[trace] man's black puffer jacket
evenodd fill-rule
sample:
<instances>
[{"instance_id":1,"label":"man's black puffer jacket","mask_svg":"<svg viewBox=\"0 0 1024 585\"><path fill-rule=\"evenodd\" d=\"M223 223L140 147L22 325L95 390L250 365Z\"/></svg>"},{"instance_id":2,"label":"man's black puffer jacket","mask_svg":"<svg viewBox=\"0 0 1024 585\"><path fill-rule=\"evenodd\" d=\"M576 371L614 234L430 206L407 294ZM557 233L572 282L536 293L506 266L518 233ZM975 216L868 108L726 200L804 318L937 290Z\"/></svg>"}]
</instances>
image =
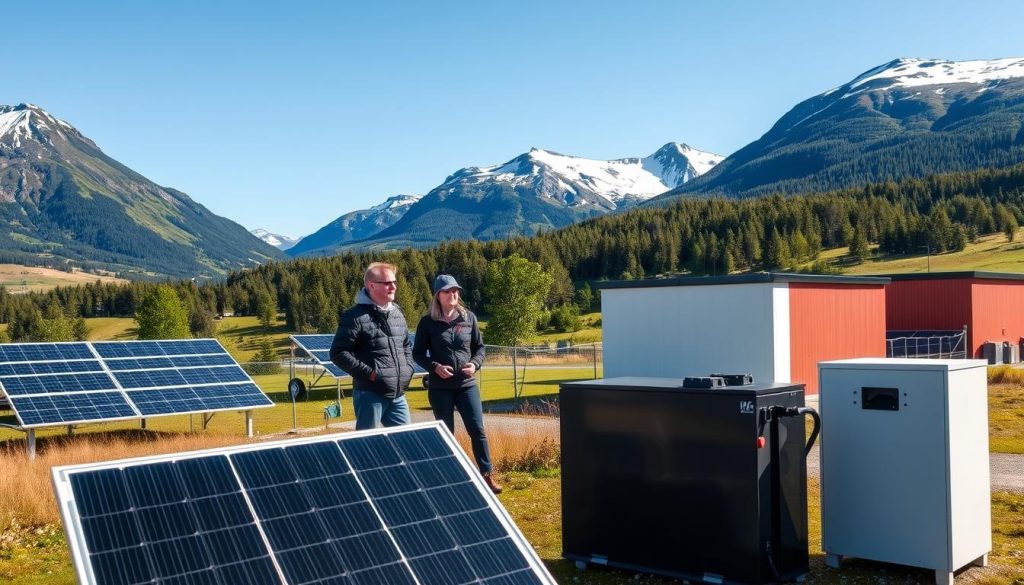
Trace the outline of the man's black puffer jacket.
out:
<instances>
[{"instance_id":1,"label":"man's black puffer jacket","mask_svg":"<svg viewBox=\"0 0 1024 585\"><path fill-rule=\"evenodd\" d=\"M465 316L459 316L450 322L434 320L429 314L423 316L417 327L413 353L414 360L429 373L428 385L431 390L464 388L477 384L477 376L466 377L460 370L466 363L473 363L477 371L481 370L485 354L484 344L476 316L468 310ZM435 364L451 365L455 374L451 378L443 379L435 373Z\"/></svg>"},{"instance_id":2,"label":"man's black puffer jacket","mask_svg":"<svg viewBox=\"0 0 1024 585\"><path fill-rule=\"evenodd\" d=\"M402 396L410 383L413 373L412 348L404 315L397 304L392 303L391 310L382 311L374 304L363 288L357 297L357 304L343 313L330 350L331 361L353 377L353 387L360 390L371 391L392 399ZM376 380L370 381L371 372L376 372Z\"/></svg>"}]
</instances>

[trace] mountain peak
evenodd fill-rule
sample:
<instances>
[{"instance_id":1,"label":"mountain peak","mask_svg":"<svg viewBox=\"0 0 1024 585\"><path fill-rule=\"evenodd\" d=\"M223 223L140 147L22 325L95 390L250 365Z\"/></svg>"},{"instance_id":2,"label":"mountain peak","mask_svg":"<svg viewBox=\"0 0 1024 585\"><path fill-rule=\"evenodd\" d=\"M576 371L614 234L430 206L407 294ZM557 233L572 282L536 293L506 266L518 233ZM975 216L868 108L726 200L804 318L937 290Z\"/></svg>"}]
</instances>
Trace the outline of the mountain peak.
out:
<instances>
[{"instance_id":1,"label":"mountain peak","mask_svg":"<svg viewBox=\"0 0 1024 585\"><path fill-rule=\"evenodd\" d=\"M897 86L904 87L913 87L954 84L986 84L1014 78L1024 77L1024 58L1011 58L984 60L954 61L939 59L899 58L864 72L847 84L835 89L846 89L847 95L859 89Z\"/></svg>"},{"instance_id":2,"label":"mountain peak","mask_svg":"<svg viewBox=\"0 0 1024 585\"><path fill-rule=\"evenodd\" d=\"M24 146L23 139L30 140L43 144L53 144L53 138L50 133L54 133L59 137L66 140L65 131L69 131L77 137L82 138L80 133L68 123L55 117L39 106L29 103L21 103L15 106L5 105L0 105L0 147L7 147L20 148Z\"/></svg>"},{"instance_id":3,"label":"mountain peak","mask_svg":"<svg viewBox=\"0 0 1024 585\"><path fill-rule=\"evenodd\" d=\"M213 214L182 192L158 185L106 155L89 138L37 105L24 103L0 106L0 193L5 217L17 217L0 235L0 250L26 264L52 263L54 257L73 266L95 268L149 276L186 276L220 277L227 272L282 257L280 253L256 239L236 223Z\"/></svg>"}]
</instances>

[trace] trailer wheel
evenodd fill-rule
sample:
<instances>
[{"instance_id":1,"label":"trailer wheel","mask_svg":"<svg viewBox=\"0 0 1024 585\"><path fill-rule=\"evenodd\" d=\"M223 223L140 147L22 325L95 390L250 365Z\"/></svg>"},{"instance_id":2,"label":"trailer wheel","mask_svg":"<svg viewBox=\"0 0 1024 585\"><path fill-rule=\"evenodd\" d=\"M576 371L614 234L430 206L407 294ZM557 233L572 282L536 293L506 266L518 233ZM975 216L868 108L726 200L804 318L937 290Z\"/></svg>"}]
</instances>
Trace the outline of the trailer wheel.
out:
<instances>
[{"instance_id":1,"label":"trailer wheel","mask_svg":"<svg viewBox=\"0 0 1024 585\"><path fill-rule=\"evenodd\" d=\"M287 389L292 400L301 400L306 398L307 394L307 389L305 383L299 378L292 378L288 383Z\"/></svg>"}]
</instances>

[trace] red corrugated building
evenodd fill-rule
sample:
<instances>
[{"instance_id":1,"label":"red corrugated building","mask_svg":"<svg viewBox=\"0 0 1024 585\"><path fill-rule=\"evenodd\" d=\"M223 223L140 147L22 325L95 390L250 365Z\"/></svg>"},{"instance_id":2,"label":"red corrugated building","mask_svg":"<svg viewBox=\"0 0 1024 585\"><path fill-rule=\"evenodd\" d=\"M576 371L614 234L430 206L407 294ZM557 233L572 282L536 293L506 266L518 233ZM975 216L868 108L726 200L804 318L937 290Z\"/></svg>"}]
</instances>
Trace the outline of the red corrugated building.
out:
<instances>
[{"instance_id":1,"label":"red corrugated building","mask_svg":"<svg viewBox=\"0 0 1024 585\"><path fill-rule=\"evenodd\" d=\"M694 277L597 283L601 291L605 377L634 376L677 377L707 375L713 373L751 373L758 382L804 382L808 394L817 394L819 361L860 357L886 357L885 278L829 276L775 273L759 273L720 277Z\"/></svg>"},{"instance_id":2,"label":"red corrugated building","mask_svg":"<svg viewBox=\"0 0 1024 585\"><path fill-rule=\"evenodd\" d=\"M1024 274L981 272L939 272L885 275L892 280L886 287L886 330L891 331L937 330L957 331L966 326L968 357L982 357L982 346L986 341L1019 343L1024 334Z\"/></svg>"}]
</instances>

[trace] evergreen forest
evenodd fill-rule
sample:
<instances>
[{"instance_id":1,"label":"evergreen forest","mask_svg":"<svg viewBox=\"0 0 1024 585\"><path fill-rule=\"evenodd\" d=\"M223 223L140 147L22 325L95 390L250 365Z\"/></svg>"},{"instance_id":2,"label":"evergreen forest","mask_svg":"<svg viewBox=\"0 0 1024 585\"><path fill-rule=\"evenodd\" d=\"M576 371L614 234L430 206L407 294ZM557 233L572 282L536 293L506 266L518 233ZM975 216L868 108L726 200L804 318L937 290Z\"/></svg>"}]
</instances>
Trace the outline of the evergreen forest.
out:
<instances>
[{"instance_id":1,"label":"evergreen forest","mask_svg":"<svg viewBox=\"0 0 1024 585\"><path fill-rule=\"evenodd\" d=\"M340 312L351 305L361 285L364 266L376 260L398 265L397 301L411 321L427 311L433 277L440 272L454 274L463 287L466 304L482 315L487 302L484 283L488 262L518 254L541 265L552 279L546 307L554 313L566 307L586 311L597 305L592 285L598 281L686 274L703 275L762 270L780 271L802 267L813 272L830 272L836 269L818 258L822 250L849 245L852 262L868 256L876 243L880 253L895 255L959 250L981 235L1003 232L1011 237L1024 219L1024 166L936 175L925 178L877 183L857 188L784 197L778 194L748 199L681 198L664 207L647 207L597 218L534 236L492 241L449 241L428 249L375 252L348 252L330 257L269 262L259 267L230 273L223 281L198 284L192 281L171 282L189 314L190 333L198 337L212 336L215 314L255 315L269 323L277 312L283 312L289 329L296 332L334 332ZM60 287L44 293L14 294L0 287L0 322L8 323L7 336L13 341L54 340L52 331L81 333L80 317L135 315L141 301L156 283L96 284Z\"/></svg>"}]
</instances>

